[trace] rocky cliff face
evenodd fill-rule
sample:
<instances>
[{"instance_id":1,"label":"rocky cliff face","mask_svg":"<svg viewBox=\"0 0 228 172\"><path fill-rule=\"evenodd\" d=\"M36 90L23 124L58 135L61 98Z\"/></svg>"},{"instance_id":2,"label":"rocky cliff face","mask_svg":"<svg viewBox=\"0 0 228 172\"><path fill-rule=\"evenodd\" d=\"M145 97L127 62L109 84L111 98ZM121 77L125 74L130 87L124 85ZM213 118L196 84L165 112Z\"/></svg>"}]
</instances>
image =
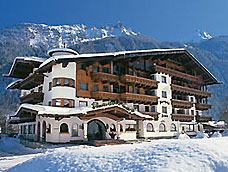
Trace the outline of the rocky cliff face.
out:
<instances>
[{"instance_id":1,"label":"rocky cliff face","mask_svg":"<svg viewBox=\"0 0 228 172\"><path fill-rule=\"evenodd\" d=\"M152 49L153 48L177 48L181 47L187 49L221 81L225 84L212 86L210 88L213 95L210 102L213 104L213 108L209 112L215 119L219 119L221 108L225 101L225 98L228 94L228 75L225 74L228 67L228 36L218 37L212 38L199 43L164 42L160 42L136 32L129 28L126 28L123 24L119 23L115 25L107 25L100 27L90 27L83 25L70 25L52 26L41 24L22 23L11 27L0 29L0 83L1 81L0 90L0 95L2 98L0 101L0 108L2 112L7 113L14 110L18 101L17 94L14 92L5 90L8 83L12 81L12 79L2 77L3 74L8 72L15 56L46 56L46 53L49 49L57 47L62 47L64 43L69 47L70 47L81 53L110 52L125 50Z\"/></svg>"}]
</instances>

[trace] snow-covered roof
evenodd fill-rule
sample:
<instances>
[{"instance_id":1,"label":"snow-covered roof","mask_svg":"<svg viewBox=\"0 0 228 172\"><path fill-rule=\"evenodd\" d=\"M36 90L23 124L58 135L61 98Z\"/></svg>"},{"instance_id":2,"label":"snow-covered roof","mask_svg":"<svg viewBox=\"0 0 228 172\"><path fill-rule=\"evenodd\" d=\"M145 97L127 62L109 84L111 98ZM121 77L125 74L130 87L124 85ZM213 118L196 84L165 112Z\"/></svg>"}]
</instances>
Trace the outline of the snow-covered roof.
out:
<instances>
[{"instance_id":1,"label":"snow-covered roof","mask_svg":"<svg viewBox=\"0 0 228 172\"><path fill-rule=\"evenodd\" d=\"M27 109L35 111L37 111L39 115L45 115L43 114L54 115L73 115L82 114L86 114L95 110L107 109L108 108L114 107L118 107L127 111L127 110L120 105L115 104L115 105L104 106L94 109L91 107L85 107L71 108L46 106L41 105L37 105L29 104L25 103L20 106L15 114L11 115L12 117L17 115L20 111L20 110L24 108ZM154 118L149 115L145 115L139 112L135 111L134 112L128 111L129 113L134 114L140 117L149 119L153 119Z\"/></svg>"},{"instance_id":2,"label":"snow-covered roof","mask_svg":"<svg viewBox=\"0 0 228 172\"><path fill-rule=\"evenodd\" d=\"M35 57L16 57L14 60L14 61L8 74L7 74L3 76L10 77L14 77L14 71L19 62L22 63L24 64L22 65L28 64L31 69L31 65L29 64L33 63L37 63L40 64L44 62L46 59L47 58Z\"/></svg>"},{"instance_id":3,"label":"snow-covered roof","mask_svg":"<svg viewBox=\"0 0 228 172\"><path fill-rule=\"evenodd\" d=\"M78 55L79 53L72 49L66 48L54 48L56 49L52 49L47 52L47 54L51 57L55 55L56 53L58 55L62 53L64 54L68 54L69 56L69 54Z\"/></svg>"}]
</instances>

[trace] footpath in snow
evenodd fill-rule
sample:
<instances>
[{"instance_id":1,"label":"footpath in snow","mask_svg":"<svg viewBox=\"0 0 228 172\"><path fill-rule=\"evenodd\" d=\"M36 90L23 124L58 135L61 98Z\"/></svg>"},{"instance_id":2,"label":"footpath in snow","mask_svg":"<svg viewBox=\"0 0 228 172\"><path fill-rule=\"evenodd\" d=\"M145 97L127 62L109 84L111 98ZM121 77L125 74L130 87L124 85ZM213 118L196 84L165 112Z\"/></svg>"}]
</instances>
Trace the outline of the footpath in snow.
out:
<instances>
[{"instance_id":1,"label":"footpath in snow","mask_svg":"<svg viewBox=\"0 0 228 172\"><path fill-rule=\"evenodd\" d=\"M38 172L52 171L54 172L59 171L66 172L83 171L87 172L94 171L124 171L129 172L138 171L143 172L150 171L162 171L177 172L175 171L208 172L212 171L221 172L228 172L228 137L217 137L219 138L199 139L184 139L162 140L154 140L149 142L121 145L96 147L84 146L71 146L47 150L46 152L32 158L7 170L9 172L25 172L29 171Z\"/></svg>"}]
</instances>

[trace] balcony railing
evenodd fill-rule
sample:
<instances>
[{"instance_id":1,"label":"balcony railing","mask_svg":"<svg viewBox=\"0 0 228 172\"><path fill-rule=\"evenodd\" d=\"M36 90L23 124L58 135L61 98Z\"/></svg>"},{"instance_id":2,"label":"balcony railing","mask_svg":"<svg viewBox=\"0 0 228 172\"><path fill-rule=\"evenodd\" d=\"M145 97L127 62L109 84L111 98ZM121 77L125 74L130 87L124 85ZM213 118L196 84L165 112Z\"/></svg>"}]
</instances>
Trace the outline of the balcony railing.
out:
<instances>
[{"instance_id":1,"label":"balcony railing","mask_svg":"<svg viewBox=\"0 0 228 172\"><path fill-rule=\"evenodd\" d=\"M205 116L207 115L202 116L198 115L196 117L196 121L199 122L207 122L212 120L212 117L210 116Z\"/></svg>"},{"instance_id":2,"label":"balcony railing","mask_svg":"<svg viewBox=\"0 0 228 172\"><path fill-rule=\"evenodd\" d=\"M199 103L200 104L196 104L196 109L199 110L206 110L210 109L212 105L211 104L207 104Z\"/></svg>"},{"instance_id":3,"label":"balcony railing","mask_svg":"<svg viewBox=\"0 0 228 172\"><path fill-rule=\"evenodd\" d=\"M119 76L107 73L99 72L94 72L96 73L92 73L92 80L96 81L94 82L100 81L113 82L117 82L119 80Z\"/></svg>"},{"instance_id":4,"label":"balcony railing","mask_svg":"<svg viewBox=\"0 0 228 172\"><path fill-rule=\"evenodd\" d=\"M158 102L158 97L156 96L152 96L139 94L129 93L123 93L120 95L122 100L129 102L147 103L152 104L157 104Z\"/></svg>"},{"instance_id":5,"label":"balcony railing","mask_svg":"<svg viewBox=\"0 0 228 172\"><path fill-rule=\"evenodd\" d=\"M173 107L182 108L191 108L193 106L193 102L192 102L181 100L172 99L171 102L172 100L172 105Z\"/></svg>"},{"instance_id":6,"label":"balcony railing","mask_svg":"<svg viewBox=\"0 0 228 172\"><path fill-rule=\"evenodd\" d=\"M153 87L157 88L158 84L158 81L154 81L154 80L141 77L140 77L129 75L127 75L127 74L120 77L121 81L125 83L136 84L140 85L144 87Z\"/></svg>"},{"instance_id":7,"label":"balcony railing","mask_svg":"<svg viewBox=\"0 0 228 172\"><path fill-rule=\"evenodd\" d=\"M34 104L39 103L43 101L44 93L38 92L35 92L28 94L22 97L20 97L20 102L23 103L29 103Z\"/></svg>"},{"instance_id":8,"label":"balcony railing","mask_svg":"<svg viewBox=\"0 0 228 172\"><path fill-rule=\"evenodd\" d=\"M179 114L172 114L171 117L173 121L189 122L191 122L193 119L194 121L194 116L193 115Z\"/></svg>"},{"instance_id":9,"label":"balcony railing","mask_svg":"<svg viewBox=\"0 0 228 172\"><path fill-rule=\"evenodd\" d=\"M191 81L198 82L198 78L196 76L192 76L192 75L181 72L171 69L167 68L157 65L153 66L153 69L157 72L161 72L166 73L172 76L174 76L180 78L186 79Z\"/></svg>"},{"instance_id":10,"label":"balcony railing","mask_svg":"<svg viewBox=\"0 0 228 172\"><path fill-rule=\"evenodd\" d=\"M196 95L204 97L211 97L211 93L202 91L195 89L181 86L172 84L171 86L172 90L180 92L184 92L192 95Z\"/></svg>"},{"instance_id":11,"label":"balcony railing","mask_svg":"<svg viewBox=\"0 0 228 172\"><path fill-rule=\"evenodd\" d=\"M45 77L41 74L38 74L34 73L30 75L20 82L20 88L26 90L32 89L33 88L41 84L43 84L44 78Z\"/></svg>"},{"instance_id":12,"label":"balcony railing","mask_svg":"<svg viewBox=\"0 0 228 172\"><path fill-rule=\"evenodd\" d=\"M154 118L154 120L158 120L158 114L160 113L156 112L139 112L143 114L148 115Z\"/></svg>"},{"instance_id":13,"label":"balcony railing","mask_svg":"<svg viewBox=\"0 0 228 172\"><path fill-rule=\"evenodd\" d=\"M94 98L98 100L119 100L120 99L120 95L118 93L114 93L106 92L99 91L95 92L92 92L91 94L92 98Z\"/></svg>"}]
</instances>

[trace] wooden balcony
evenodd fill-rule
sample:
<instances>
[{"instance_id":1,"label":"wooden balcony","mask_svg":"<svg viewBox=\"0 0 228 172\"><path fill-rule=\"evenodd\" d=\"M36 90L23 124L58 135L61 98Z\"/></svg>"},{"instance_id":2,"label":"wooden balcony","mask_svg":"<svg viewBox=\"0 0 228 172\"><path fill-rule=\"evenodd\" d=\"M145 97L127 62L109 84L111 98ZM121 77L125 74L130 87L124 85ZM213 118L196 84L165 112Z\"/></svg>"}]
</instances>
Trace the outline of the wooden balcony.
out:
<instances>
[{"instance_id":1,"label":"wooden balcony","mask_svg":"<svg viewBox=\"0 0 228 172\"><path fill-rule=\"evenodd\" d=\"M26 90L32 89L33 88L41 84L43 84L44 78L45 77L41 74L38 74L34 73L30 75L20 82L20 88Z\"/></svg>"},{"instance_id":2,"label":"wooden balcony","mask_svg":"<svg viewBox=\"0 0 228 172\"><path fill-rule=\"evenodd\" d=\"M140 94L128 93L124 93L120 94L121 99L124 101L138 103L144 103L153 104L157 104L158 102L158 97L156 96L152 96Z\"/></svg>"},{"instance_id":3,"label":"wooden balcony","mask_svg":"<svg viewBox=\"0 0 228 172\"><path fill-rule=\"evenodd\" d=\"M172 99L171 102L172 100L172 106L178 108L191 108L193 106L193 102L192 102L181 100Z\"/></svg>"},{"instance_id":4,"label":"wooden balcony","mask_svg":"<svg viewBox=\"0 0 228 172\"><path fill-rule=\"evenodd\" d=\"M146 115L148 115L154 118L154 120L156 120L157 122L158 118L158 114L160 113L156 112L139 112Z\"/></svg>"},{"instance_id":5,"label":"wooden balcony","mask_svg":"<svg viewBox=\"0 0 228 172\"><path fill-rule=\"evenodd\" d=\"M152 67L156 72L160 72L169 74L169 75L180 78L187 80L194 81L194 82L198 82L198 77L190 75L191 74L188 74L181 72L171 69L157 65L156 65Z\"/></svg>"},{"instance_id":6,"label":"wooden balcony","mask_svg":"<svg viewBox=\"0 0 228 172\"><path fill-rule=\"evenodd\" d=\"M196 117L196 121L199 122L207 122L212 120L212 117L211 116L203 115L205 116L197 115Z\"/></svg>"},{"instance_id":7,"label":"wooden balcony","mask_svg":"<svg viewBox=\"0 0 228 172\"><path fill-rule=\"evenodd\" d=\"M199 103L200 104L196 104L196 109L199 110L206 110L211 109L212 104L211 106L211 104L207 104Z\"/></svg>"},{"instance_id":8,"label":"wooden balcony","mask_svg":"<svg viewBox=\"0 0 228 172\"><path fill-rule=\"evenodd\" d=\"M29 103L34 104L39 103L43 101L44 93L38 92L34 92L32 93L31 93L22 97L20 97L20 101L21 105L23 103Z\"/></svg>"},{"instance_id":9,"label":"wooden balcony","mask_svg":"<svg viewBox=\"0 0 228 172\"><path fill-rule=\"evenodd\" d=\"M211 97L211 93L202 91L195 89L181 86L172 84L171 87L173 91L175 91L185 93L192 95L195 95L205 97Z\"/></svg>"},{"instance_id":10,"label":"wooden balcony","mask_svg":"<svg viewBox=\"0 0 228 172\"><path fill-rule=\"evenodd\" d=\"M173 121L189 122L191 122L193 119L194 121L194 116L193 115L179 114L172 114L171 117Z\"/></svg>"},{"instance_id":11,"label":"wooden balcony","mask_svg":"<svg viewBox=\"0 0 228 172\"><path fill-rule=\"evenodd\" d=\"M126 75L121 76L120 78L122 82L130 84L136 84L143 87L152 87L157 88L158 84L158 81L154 81L154 80L141 77L140 77L129 75L126 74Z\"/></svg>"},{"instance_id":12,"label":"wooden balcony","mask_svg":"<svg viewBox=\"0 0 228 172\"><path fill-rule=\"evenodd\" d=\"M100 81L111 82L111 83L116 82L119 80L119 76L108 73L98 72L94 72L96 73L92 73L92 80L94 80L96 82Z\"/></svg>"},{"instance_id":13,"label":"wooden balcony","mask_svg":"<svg viewBox=\"0 0 228 172\"><path fill-rule=\"evenodd\" d=\"M97 92L92 92L91 95L91 97L97 100L119 100L120 98L120 94L116 93L105 92L99 91L95 91Z\"/></svg>"}]
</instances>

